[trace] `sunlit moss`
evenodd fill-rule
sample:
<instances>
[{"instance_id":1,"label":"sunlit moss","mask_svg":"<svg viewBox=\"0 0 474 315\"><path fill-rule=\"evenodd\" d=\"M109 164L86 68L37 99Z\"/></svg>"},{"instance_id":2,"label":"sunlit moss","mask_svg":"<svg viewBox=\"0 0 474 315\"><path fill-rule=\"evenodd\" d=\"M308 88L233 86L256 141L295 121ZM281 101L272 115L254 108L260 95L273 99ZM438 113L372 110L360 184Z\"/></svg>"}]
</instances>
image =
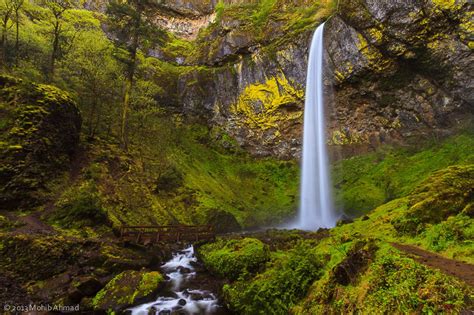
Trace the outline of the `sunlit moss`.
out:
<instances>
[{"instance_id":1,"label":"sunlit moss","mask_svg":"<svg viewBox=\"0 0 474 315\"><path fill-rule=\"evenodd\" d=\"M268 79L263 83L258 83L247 86L241 94L236 104L233 108L234 112L243 116L243 123L252 128L258 128L264 130L271 128L278 128L279 124L284 121L299 119L302 115L302 111L289 111L284 108L288 106L295 106L301 102L304 94L303 90L295 87L289 82L285 76L279 75Z\"/></svg>"},{"instance_id":2,"label":"sunlit moss","mask_svg":"<svg viewBox=\"0 0 474 315\"><path fill-rule=\"evenodd\" d=\"M93 309L112 311L134 304L137 299L143 299L158 289L160 283L164 281L164 277L158 272L154 271L150 272L128 271L124 271L116 276L108 282L106 286L96 294L92 301Z\"/></svg>"}]
</instances>

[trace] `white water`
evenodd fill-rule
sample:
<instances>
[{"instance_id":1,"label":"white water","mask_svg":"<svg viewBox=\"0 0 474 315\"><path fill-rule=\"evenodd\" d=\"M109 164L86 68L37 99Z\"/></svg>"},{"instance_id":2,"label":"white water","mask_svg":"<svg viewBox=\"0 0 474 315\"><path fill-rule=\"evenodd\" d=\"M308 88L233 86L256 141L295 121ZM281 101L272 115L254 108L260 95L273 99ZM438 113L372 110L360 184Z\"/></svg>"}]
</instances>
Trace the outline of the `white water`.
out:
<instances>
[{"instance_id":1,"label":"white water","mask_svg":"<svg viewBox=\"0 0 474 315\"><path fill-rule=\"evenodd\" d=\"M313 36L309 57L308 64L304 120L303 149L302 162L301 194L300 207L297 227L304 230L316 230L319 228L330 228L335 226L337 217L334 211L328 168L328 160L326 144L324 101L323 68L324 48L323 39L324 23L318 27Z\"/></svg>"},{"instance_id":2,"label":"white water","mask_svg":"<svg viewBox=\"0 0 474 315\"><path fill-rule=\"evenodd\" d=\"M165 314L187 314L191 315L200 314L214 314L219 308L217 297L212 293L206 290L184 288L186 281L192 279L196 274L193 264L197 262L197 258L194 255L194 248L191 246L184 250L174 254L172 259L163 265L162 269L169 278L171 293L172 296L160 296L155 301L137 306L129 309L132 315Z\"/></svg>"}]
</instances>

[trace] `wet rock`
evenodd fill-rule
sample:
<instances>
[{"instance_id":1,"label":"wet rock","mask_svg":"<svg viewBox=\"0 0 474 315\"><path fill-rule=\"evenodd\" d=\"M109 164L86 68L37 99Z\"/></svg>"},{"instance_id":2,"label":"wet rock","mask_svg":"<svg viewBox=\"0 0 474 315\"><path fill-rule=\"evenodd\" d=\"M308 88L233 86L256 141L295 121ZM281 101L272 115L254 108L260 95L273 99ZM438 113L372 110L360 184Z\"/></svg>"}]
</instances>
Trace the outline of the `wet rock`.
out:
<instances>
[{"instance_id":1,"label":"wet rock","mask_svg":"<svg viewBox=\"0 0 474 315\"><path fill-rule=\"evenodd\" d=\"M190 268L188 268L180 266L180 267L177 268L178 271L183 274L187 274L192 272Z\"/></svg>"},{"instance_id":2,"label":"wet rock","mask_svg":"<svg viewBox=\"0 0 474 315\"><path fill-rule=\"evenodd\" d=\"M42 300L52 300L68 296L70 296L76 300L80 300L81 296L80 292L68 292L69 285L71 281L71 275L67 272L55 276L51 278L44 281L35 283L29 286L29 292L31 292L31 295L35 297L35 299Z\"/></svg>"},{"instance_id":3,"label":"wet rock","mask_svg":"<svg viewBox=\"0 0 474 315\"><path fill-rule=\"evenodd\" d=\"M179 305L181 306L185 306L187 303L185 299L180 299L178 302Z\"/></svg>"},{"instance_id":4,"label":"wet rock","mask_svg":"<svg viewBox=\"0 0 474 315\"><path fill-rule=\"evenodd\" d=\"M349 224L353 222L353 219L347 218L343 218L339 220L338 220L336 224L336 226L341 226L347 224Z\"/></svg>"}]
</instances>

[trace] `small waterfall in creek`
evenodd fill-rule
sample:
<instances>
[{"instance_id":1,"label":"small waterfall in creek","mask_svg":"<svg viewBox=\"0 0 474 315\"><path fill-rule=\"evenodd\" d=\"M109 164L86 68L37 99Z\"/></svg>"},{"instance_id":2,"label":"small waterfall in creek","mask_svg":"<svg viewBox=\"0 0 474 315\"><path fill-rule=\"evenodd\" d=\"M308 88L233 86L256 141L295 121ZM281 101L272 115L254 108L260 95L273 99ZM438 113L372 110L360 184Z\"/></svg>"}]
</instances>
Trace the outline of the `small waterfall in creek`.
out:
<instances>
[{"instance_id":1,"label":"small waterfall in creek","mask_svg":"<svg viewBox=\"0 0 474 315\"><path fill-rule=\"evenodd\" d=\"M324 23L318 27L313 36L310 51L308 63L304 120L303 148L302 161L301 195L300 206L297 227L306 230L315 230L319 228L327 228L334 227L336 223L337 217L334 210L328 163L326 143L324 100L323 69L324 48L323 39Z\"/></svg>"},{"instance_id":2,"label":"small waterfall in creek","mask_svg":"<svg viewBox=\"0 0 474 315\"><path fill-rule=\"evenodd\" d=\"M159 296L155 301L130 308L128 311L133 315L147 315L151 314L162 315L184 314L189 315L195 315L199 314L208 315L212 314L217 315L226 313L218 303L218 300L214 293L207 290L189 288L193 285L192 280L200 280L196 278L197 274L195 268L197 260L194 254L194 248L191 246L183 250L174 254L172 259L166 263L160 268L165 272L168 278L167 293L165 296Z\"/></svg>"}]
</instances>

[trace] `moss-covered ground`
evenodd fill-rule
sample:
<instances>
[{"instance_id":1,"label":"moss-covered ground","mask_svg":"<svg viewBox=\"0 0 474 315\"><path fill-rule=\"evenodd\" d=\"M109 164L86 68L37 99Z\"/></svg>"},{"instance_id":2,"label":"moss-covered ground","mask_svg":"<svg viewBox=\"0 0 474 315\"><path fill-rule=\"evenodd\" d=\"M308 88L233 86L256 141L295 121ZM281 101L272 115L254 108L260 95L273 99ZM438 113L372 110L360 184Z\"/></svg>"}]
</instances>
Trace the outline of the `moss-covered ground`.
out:
<instances>
[{"instance_id":1,"label":"moss-covered ground","mask_svg":"<svg viewBox=\"0 0 474 315\"><path fill-rule=\"evenodd\" d=\"M360 215L391 200L405 196L413 191L413 189L434 172L438 170L454 164L461 165L474 163L474 137L472 132L465 133L442 140L433 141L429 143L420 143L415 146L405 148L381 147L375 152L346 159L335 163L333 169L333 183L335 187L335 199L337 207L349 215Z\"/></svg>"},{"instance_id":2,"label":"moss-covered ground","mask_svg":"<svg viewBox=\"0 0 474 315\"><path fill-rule=\"evenodd\" d=\"M473 206L474 164L462 164L447 167L419 180L405 197L395 199L374 209L365 216L322 233L328 233L319 238L314 235L308 238L293 232L286 232L292 237L271 239L270 243L284 243L271 247L270 258L265 267L256 274L246 274L223 288L225 301L230 308L241 314L285 314L289 312L296 314L353 313L370 314L402 314L406 313L421 314L443 313L456 314L472 307L472 288L461 280L426 266L394 248L391 242L415 245L431 252L435 252L447 258L473 263ZM226 242L232 242L232 246L240 251L244 248L235 245L236 240L221 240L216 243L200 249L204 261L220 252L229 248ZM256 234L256 238L267 239L268 235ZM210 264L212 272L216 265Z\"/></svg>"}]
</instances>

